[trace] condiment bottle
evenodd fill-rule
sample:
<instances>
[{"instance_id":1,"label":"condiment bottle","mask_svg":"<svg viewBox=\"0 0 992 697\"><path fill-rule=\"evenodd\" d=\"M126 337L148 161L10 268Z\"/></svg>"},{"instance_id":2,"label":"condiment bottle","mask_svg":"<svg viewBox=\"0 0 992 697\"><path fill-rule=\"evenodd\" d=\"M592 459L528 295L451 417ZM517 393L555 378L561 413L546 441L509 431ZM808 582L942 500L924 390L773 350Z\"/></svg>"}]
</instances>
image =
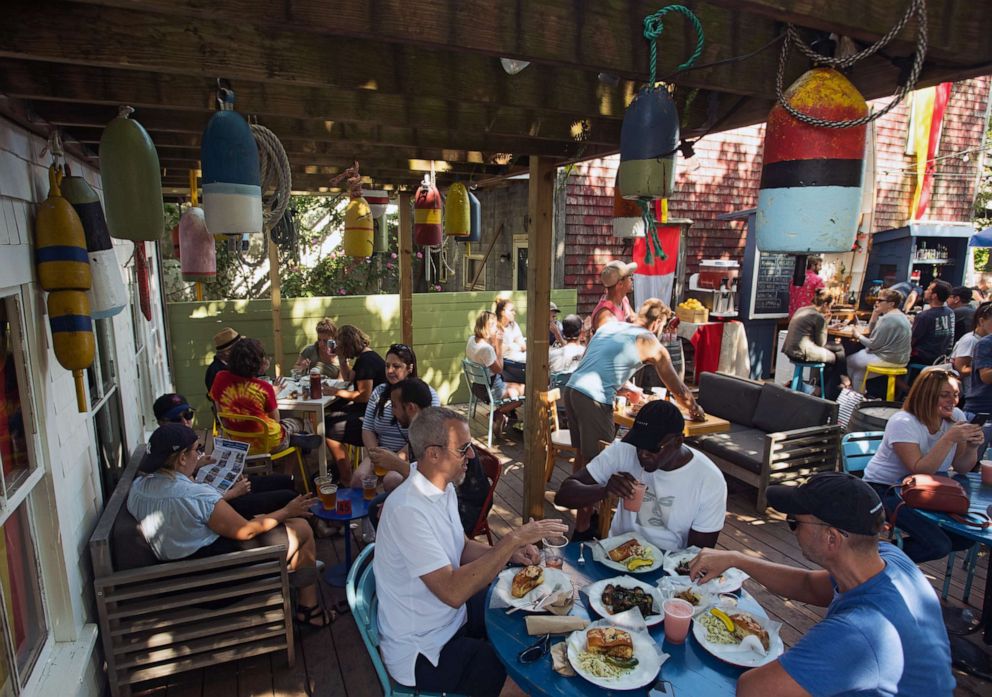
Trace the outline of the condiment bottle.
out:
<instances>
[{"instance_id":1,"label":"condiment bottle","mask_svg":"<svg viewBox=\"0 0 992 697\"><path fill-rule=\"evenodd\" d=\"M318 368L310 371L310 387L311 399L319 399L322 393L321 382L321 374Z\"/></svg>"}]
</instances>

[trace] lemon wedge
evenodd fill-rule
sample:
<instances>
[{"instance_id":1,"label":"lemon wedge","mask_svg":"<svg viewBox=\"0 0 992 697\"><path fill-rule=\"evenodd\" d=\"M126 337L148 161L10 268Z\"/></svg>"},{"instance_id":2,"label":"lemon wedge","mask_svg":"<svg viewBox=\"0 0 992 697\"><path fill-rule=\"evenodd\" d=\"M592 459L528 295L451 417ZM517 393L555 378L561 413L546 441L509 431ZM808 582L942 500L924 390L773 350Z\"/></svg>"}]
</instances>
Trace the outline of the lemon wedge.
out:
<instances>
[{"instance_id":1,"label":"lemon wedge","mask_svg":"<svg viewBox=\"0 0 992 697\"><path fill-rule=\"evenodd\" d=\"M729 632L733 632L735 628L733 620L723 611L717 608L711 608L710 613L715 617L721 621Z\"/></svg>"},{"instance_id":2,"label":"lemon wedge","mask_svg":"<svg viewBox=\"0 0 992 697\"><path fill-rule=\"evenodd\" d=\"M640 568L652 565L653 561L649 559L639 558L635 558L626 563L628 570L633 571Z\"/></svg>"}]
</instances>

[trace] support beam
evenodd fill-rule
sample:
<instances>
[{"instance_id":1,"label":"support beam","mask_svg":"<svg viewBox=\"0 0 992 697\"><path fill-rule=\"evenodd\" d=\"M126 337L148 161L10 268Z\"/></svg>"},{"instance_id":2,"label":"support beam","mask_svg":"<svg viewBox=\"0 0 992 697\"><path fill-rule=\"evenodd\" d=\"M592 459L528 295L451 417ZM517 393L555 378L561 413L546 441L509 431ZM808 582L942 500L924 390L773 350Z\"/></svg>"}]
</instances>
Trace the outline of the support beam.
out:
<instances>
[{"instance_id":1,"label":"support beam","mask_svg":"<svg viewBox=\"0 0 992 697\"><path fill-rule=\"evenodd\" d=\"M273 327L273 345L274 373L276 377L281 377L283 373L283 342L281 326L281 288L278 249L270 237L268 241L269 272L270 280L272 323ZM327 473L321 471L322 475Z\"/></svg>"},{"instance_id":2,"label":"support beam","mask_svg":"<svg viewBox=\"0 0 992 697\"><path fill-rule=\"evenodd\" d=\"M398 239L399 253L399 275L401 322L403 342L409 346L413 346L412 260L413 252L413 223L412 198L410 193L401 193L398 201L399 223Z\"/></svg>"},{"instance_id":3,"label":"support beam","mask_svg":"<svg viewBox=\"0 0 992 697\"><path fill-rule=\"evenodd\" d=\"M524 520L544 517L545 466L550 436L547 394L549 382L548 354L549 346L550 299L556 166L544 158L531 158L529 181L529 219L527 284L527 353L524 416L525 431L524 438L524 491L523 512Z\"/></svg>"}]
</instances>

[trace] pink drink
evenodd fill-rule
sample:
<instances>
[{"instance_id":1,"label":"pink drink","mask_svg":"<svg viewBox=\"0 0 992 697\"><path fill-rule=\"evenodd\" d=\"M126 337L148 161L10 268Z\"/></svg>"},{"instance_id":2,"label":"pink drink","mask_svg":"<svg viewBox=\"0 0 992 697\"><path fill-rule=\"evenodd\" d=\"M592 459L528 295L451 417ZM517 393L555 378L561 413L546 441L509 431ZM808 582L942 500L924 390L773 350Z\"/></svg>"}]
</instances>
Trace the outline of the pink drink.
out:
<instances>
[{"instance_id":1,"label":"pink drink","mask_svg":"<svg viewBox=\"0 0 992 697\"><path fill-rule=\"evenodd\" d=\"M694 607L687 601L680 599L670 599L665 601L663 605L664 615L664 629L666 641L673 644L680 644L684 642L689 631Z\"/></svg>"},{"instance_id":2,"label":"pink drink","mask_svg":"<svg viewBox=\"0 0 992 697\"><path fill-rule=\"evenodd\" d=\"M981 468L981 481L983 485L992 486L992 461L988 460L984 460L980 462Z\"/></svg>"},{"instance_id":3,"label":"pink drink","mask_svg":"<svg viewBox=\"0 0 992 697\"><path fill-rule=\"evenodd\" d=\"M628 497L624 499L624 508L630 512L639 512L641 508L647 485L642 482L637 482L634 486L634 492Z\"/></svg>"}]
</instances>

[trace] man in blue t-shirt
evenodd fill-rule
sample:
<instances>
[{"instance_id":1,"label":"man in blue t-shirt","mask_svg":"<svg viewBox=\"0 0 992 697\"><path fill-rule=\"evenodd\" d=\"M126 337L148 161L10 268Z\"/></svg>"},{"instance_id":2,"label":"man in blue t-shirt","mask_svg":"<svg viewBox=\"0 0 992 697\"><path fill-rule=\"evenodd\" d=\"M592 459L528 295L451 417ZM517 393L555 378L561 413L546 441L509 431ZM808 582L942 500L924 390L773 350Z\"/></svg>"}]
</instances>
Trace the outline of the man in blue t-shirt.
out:
<instances>
[{"instance_id":1,"label":"man in blue t-shirt","mask_svg":"<svg viewBox=\"0 0 992 697\"><path fill-rule=\"evenodd\" d=\"M924 311L917 315L913 323L911 339L911 362L927 365L931 365L942 356L950 356L953 347L955 330L955 312L947 306L946 302L950 295L951 287L946 281L935 280L927 288L924 294L924 299L928 306Z\"/></svg>"},{"instance_id":2,"label":"man in blue t-shirt","mask_svg":"<svg viewBox=\"0 0 992 697\"><path fill-rule=\"evenodd\" d=\"M738 567L774 593L797 601L828 607L826 617L777 660L742 674L737 687L738 696L771 695L778 697L848 695L881 696L902 695L932 697L951 695L954 689L949 643L936 593L918 568L896 547L876 539L884 521L883 505L875 491L863 481L846 473L820 473L799 487L775 486L768 488L768 504L787 515L790 529L794 530L804 557L822 566L824 570L809 570L769 562L736 552L705 549L690 563L690 576L700 584L717 577L728 568Z\"/></svg>"}]
</instances>

